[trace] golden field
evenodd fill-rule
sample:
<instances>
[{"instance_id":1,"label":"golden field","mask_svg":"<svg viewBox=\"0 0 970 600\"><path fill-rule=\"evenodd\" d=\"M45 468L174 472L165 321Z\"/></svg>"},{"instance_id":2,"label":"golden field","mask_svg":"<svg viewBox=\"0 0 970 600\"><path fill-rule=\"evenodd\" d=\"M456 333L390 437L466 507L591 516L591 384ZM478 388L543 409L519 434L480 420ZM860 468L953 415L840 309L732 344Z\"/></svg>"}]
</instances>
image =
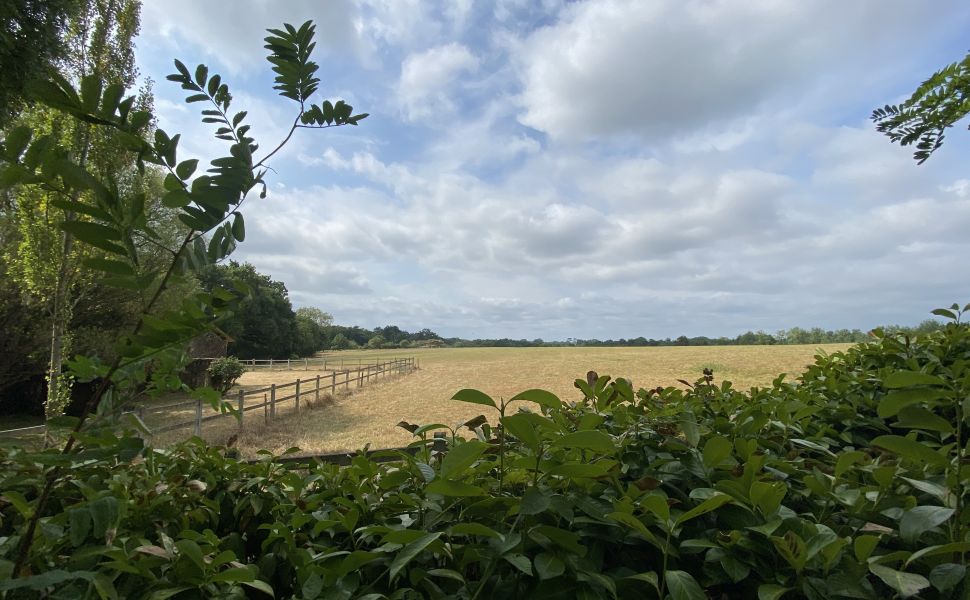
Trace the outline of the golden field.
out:
<instances>
[{"instance_id":1,"label":"golden field","mask_svg":"<svg viewBox=\"0 0 970 600\"><path fill-rule=\"evenodd\" d=\"M499 400L531 388L543 388L555 393L564 400L577 400L579 393L572 384L575 379L584 378L587 371L631 379L635 387L678 386L677 379L696 380L704 367L713 368L716 381L730 380L740 389L769 384L780 372L796 378L819 350L830 353L849 347L844 344L825 345L614 348L499 348L431 349L330 353L326 357L367 362L405 356L417 357L420 368L413 373L372 384L337 397L336 401L267 423L253 413L247 413L248 424L237 442L244 455L251 456L261 447L278 453L296 445L305 453L316 454L358 450L369 444L372 449L405 445L413 439L408 432L396 426L397 422L458 424L490 409L449 400L461 388L476 388ZM274 383L283 384L314 374L302 371L246 372L239 384L250 389ZM212 431L203 437L222 444L229 434Z\"/></svg>"}]
</instances>

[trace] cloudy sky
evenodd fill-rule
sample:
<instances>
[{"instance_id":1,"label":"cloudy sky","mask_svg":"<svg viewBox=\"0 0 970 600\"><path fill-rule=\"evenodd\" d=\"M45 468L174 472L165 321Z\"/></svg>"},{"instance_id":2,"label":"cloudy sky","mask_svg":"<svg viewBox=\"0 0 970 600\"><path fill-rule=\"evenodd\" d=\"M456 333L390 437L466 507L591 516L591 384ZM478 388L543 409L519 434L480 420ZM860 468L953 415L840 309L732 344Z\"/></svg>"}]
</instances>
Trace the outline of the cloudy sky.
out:
<instances>
[{"instance_id":1,"label":"cloudy sky","mask_svg":"<svg viewBox=\"0 0 970 600\"><path fill-rule=\"evenodd\" d=\"M897 0L782 0L496 1L316 0L210 2L145 0L138 56L141 73L154 79L160 127L183 134L182 152L205 160L225 151L198 122L198 104L186 105L179 87L164 80L175 56L192 66L202 61L230 83L236 109L245 109L262 148L274 147L294 118L294 104L275 95L263 48L264 28L313 19L317 24L320 100L341 98L372 115L358 127L299 132L273 162L268 199L252 198L246 207L248 238L235 255L285 283L295 306L316 306L334 314L338 323L434 330L445 336L561 339L717 335L803 326L866 328L885 323L917 323L936 307L970 300L970 163L970 133L954 129L943 149L923 166L875 131L867 119L873 107L902 100L933 71L965 56L970 28L970 4L957 0L926 3Z\"/></svg>"}]
</instances>

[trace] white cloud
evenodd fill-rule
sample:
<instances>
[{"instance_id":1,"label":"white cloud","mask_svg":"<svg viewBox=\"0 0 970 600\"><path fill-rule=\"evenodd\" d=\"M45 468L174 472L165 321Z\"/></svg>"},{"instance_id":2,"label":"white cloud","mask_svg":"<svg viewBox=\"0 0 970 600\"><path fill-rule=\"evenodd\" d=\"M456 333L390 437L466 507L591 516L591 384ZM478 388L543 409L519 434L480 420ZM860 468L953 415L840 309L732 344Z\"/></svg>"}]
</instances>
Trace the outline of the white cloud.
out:
<instances>
[{"instance_id":1,"label":"white cloud","mask_svg":"<svg viewBox=\"0 0 970 600\"><path fill-rule=\"evenodd\" d=\"M454 83L460 74L476 71L480 62L465 46L455 43L452 43L409 55L402 63L398 92L404 114L407 119L414 121L444 112L452 112L457 105L452 98L454 92Z\"/></svg>"},{"instance_id":2,"label":"white cloud","mask_svg":"<svg viewBox=\"0 0 970 600\"><path fill-rule=\"evenodd\" d=\"M235 105L247 109L265 152L288 129L287 103L258 88L248 70L262 50L235 52L261 35L258 20L337 10L321 31L342 27L337 37L324 41L328 89L357 89L353 103L374 115L359 127L298 134L274 161L270 198L246 205L248 237L237 257L286 282L296 305L317 305L335 314L339 322L435 329L444 335L535 338L715 335L794 326L865 327L889 321L916 322L935 306L970 299L970 285L962 259L970 248L970 188L962 158L970 146L955 132L939 155L917 169L908 150L889 143L865 121L869 108L903 93L952 56L943 44L926 50L927 30L956 44L970 19L970 9L927 11L909 3L819 3L695 1L500 2L493 7L370 0L323 7L303 1L285 5L280 16L265 3L249 0L239 12L239 36L215 30L213 13L194 9L182 32L156 2L145 13L163 21L150 39L168 44L200 44L212 55L229 54L239 74ZM178 96L160 95L158 104L163 128L185 132L185 153L212 151L196 134L197 113Z\"/></svg>"},{"instance_id":3,"label":"white cloud","mask_svg":"<svg viewBox=\"0 0 970 600\"><path fill-rule=\"evenodd\" d=\"M854 73L853 85L862 86L865 79L878 76L883 67L872 69L872 59L886 52L905 52L900 45L915 48L921 31L931 36L933 15L910 3L865 1L846 3L833 0L805 3L766 0L746 3L672 0L605 0L577 3L564 10L559 20L526 36L515 54L522 81L520 122L559 139L587 139L592 137L638 135L648 139L714 128L715 138L743 130L745 125L734 122L774 99L799 106L802 94L813 92L844 69L869 62L864 76Z\"/></svg>"}]
</instances>

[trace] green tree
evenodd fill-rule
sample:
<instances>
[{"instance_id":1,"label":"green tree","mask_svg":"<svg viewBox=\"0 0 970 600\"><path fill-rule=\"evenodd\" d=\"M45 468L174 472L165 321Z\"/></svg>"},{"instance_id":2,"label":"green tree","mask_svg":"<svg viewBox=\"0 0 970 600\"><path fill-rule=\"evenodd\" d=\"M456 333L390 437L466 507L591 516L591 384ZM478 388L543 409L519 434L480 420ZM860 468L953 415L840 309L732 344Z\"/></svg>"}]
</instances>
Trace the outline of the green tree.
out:
<instances>
[{"instance_id":1,"label":"green tree","mask_svg":"<svg viewBox=\"0 0 970 600\"><path fill-rule=\"evenodd\" d=\"M374 349L380 349L384 347L386 343L386 341L384 337L380 335L375 335L369 339L367 343L367 348Z\"/></svg>"},{"instance_id":2,"label":"green tree","mask_svg":"<svg viewBox=\"0 0 970 600\"><path fill-rule=\"evenodd\" d=\"M125 98L125 86L116 82L105 86L100 74L85 76L77 87L62 76L35 87L38 100L78 120L118 134L116 153L135 157L139 171L152 164L165 170L163 205L179 210L179 220L189 229L177 247L167 249L172 259L160 268L142 271L139 240L160 238L146 215L145 195L122 188L77 156L53 134L39 134L24 126L11 130L0 145L0 186L20 185L57 193L68 199L60 208L92 217L92 221L60 223L60 229L73 235L79 244L104 250L106 257L87 262L87 266L100 272L103 283L142 293L140 316L131 330L118 339L116 357L107 364L82 355L70 364L72 375L101 381L73 425L62 450L64 456L76 452L85 439L101 439L98 434L87 438L78 435L83 428L99 434L99 428L113 430L123 405L144 389L159 390L181 385L173 375L184 345L201 331L213 328L249 289L243 282L187 295L175 309L162 310L160 299L174 283L225 259L245 237L245 224L239 209L253 189L264 188L268 161L285 145L298 127L318 129L356 124L368 114L355 115L345 102L310 104L310 97L318 91L317 64L312 61L314 27L310 21L298 28L289 25L269 31L266 48L277 76L275 90L300 106L285 139L260 159L253 155L259 149L244 123L245 111L230 116L231 94L219 75L200 64L192 74L180 61L175 61L177 72L167 77L189 92L187 103L206 102L205 121L217 123L216 138L230 143L228 155L212 160L204 175L194 176L199 160L178 160L179 137L156 129L150 141L146 136L152 114L136 108L134 96ZM43 552L30 553L53 490L63 479L65 467L55 466L45 472L11 566L8 560L5 573L24 578L33 570L44 571L50 564ZM207 394L215 407L221 399Z\"/></svg>"},{"instance_id":3,"label":"green tree","mask_svg":"<svg viewBox=\"0 0 970 600\"><path fill-rule=\"evenodd\" d=\"M57 67L58 61L64 57L67 47L65 36L70 17L76 15L79 2L75 0L7 0L0 4L0 72L3 76L0 80L0 126L4 125L23 103L26 88L30 82L39 78L46 79Z\"/></svg>"},{"instance_id":4,"label":"green tree","mask_svg":"<svg viewBox=\"0 0 970 600\"><path fill-rule=\"evenodd\" d=\"M230 336L229 353L243 359L289 358L296 351L297 331L297 320L289 300L285 284L258 272L252 264L231 261L226 265L210 265L199 274L201 288L208 292L229 286L232 281L241 282L249 288L249 294L230 315L223 319L220 326L224 332Z\"/></svg>"},{"instance_id":5,"label":"green tree","mask_svg":"<svg viewBox=\"0 0 970 600\"><path fill-rule=\"evenodd\" d=\"M294 352L301 356L311 356L315 353L328 347L327 327L332 326L333 316L315 307L301 307L295 312L296 332L297 338L295 344Z\"/></svg>"},{"instance_id":6,"label":"green tree","mask_svg":"<svg viewBox=\"0 0 970 600\"><path fill-rule=\"evenodd\" d=\"M50 329L45 414L49 418L61 415L70 398L71 378L63 373L63 362L75 349L75 338L71 323L80 303L100 290L90 270L82 268L83 261L103 259L104 251L96 247L75 244L74 225L83 227L91 219L73 208L84 192L75 188L71 193L39 187L17 189L12 196L15 208L10 214L17 224L17 241L4 247L4 259L10 266L10 274L32 299L46 307ZM136 79L133 39L139 29L140 3L136 0L79 0L68 21L61 44L68 49L60 62L63 77L75 83L87 78L101 88L112 85L129 88ZM118 133L93 127L87 122L64 119L53 109L39 106L22 112L13 123L14 127L29 127L34 133L51 135L69 154L70 159L112 185L130 192L144 191L143 175L136 170L134 157L116 151ZM150 109L149 93L140 95L139 108Z\"/></svg>"},{"instance_id":7,"label":"green tree","mask_svg":"<svg viewBox=\"0 0 970 600\"><path fill-rule=\"evenodd\" d=\"M351 348L351 341L342 333L337 333L333 338L330 345L331 349L336 350L342 350Z\"/></svg>"},{"instance_id":8,"label":"green tree","mask_svg":"<svg viewBox=\"0 0 970 600\"><path fill-rule=\"evenodd\" d=\"M914 158L921 165L943 144L945 131L970 113L970 52L961 61L953 63L936 72L916 89L909 99L898 105L888 105L874 110L871 117L879 131L887 135L892 142L898 142L904 146L915 144Z\"/></svg>"}]
</instances>

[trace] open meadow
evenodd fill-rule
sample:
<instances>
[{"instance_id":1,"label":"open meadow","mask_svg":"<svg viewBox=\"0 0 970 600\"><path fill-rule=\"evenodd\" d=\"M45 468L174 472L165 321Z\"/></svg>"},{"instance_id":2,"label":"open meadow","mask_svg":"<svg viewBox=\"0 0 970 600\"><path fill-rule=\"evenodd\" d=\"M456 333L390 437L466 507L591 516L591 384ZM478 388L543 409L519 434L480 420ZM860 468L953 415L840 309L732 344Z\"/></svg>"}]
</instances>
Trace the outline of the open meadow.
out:
<instances>
[{"instance_id":1,"label":"open meadow","mask_svg":"<svg viewBox=\"0 0 970 600\"><path fill-rule=\"evenodd\" d=\"M405 445L413 439L408 432L396 426L398 422L459 424L482 413L484 408L449 400L461 388L476 388L496 398L507 398L529 388L545 388L567 401L578 399L579 393L572 383L592 369L603 375L630 378L636 387L679 386L678 379L694 381L705 367L713 369L716 381L730 380L740 389L769 384L780 372L796 378L820 349L829 353L847 348L846 344L822 345L601 348L570 347L554 348L464 348L422 349L329 353L327 358L370 361L407 355L418 358L420 370L402 377L393 377L337 398L335 402L289 417L247 428L237 442L244 455L253 455L261 447L278 453L295 445L308 454L359 450L369 443L372 449ZM288 382L307 375L302 370L245 373L239 383L249 387Z\"/></svg>"}]
</instances>

